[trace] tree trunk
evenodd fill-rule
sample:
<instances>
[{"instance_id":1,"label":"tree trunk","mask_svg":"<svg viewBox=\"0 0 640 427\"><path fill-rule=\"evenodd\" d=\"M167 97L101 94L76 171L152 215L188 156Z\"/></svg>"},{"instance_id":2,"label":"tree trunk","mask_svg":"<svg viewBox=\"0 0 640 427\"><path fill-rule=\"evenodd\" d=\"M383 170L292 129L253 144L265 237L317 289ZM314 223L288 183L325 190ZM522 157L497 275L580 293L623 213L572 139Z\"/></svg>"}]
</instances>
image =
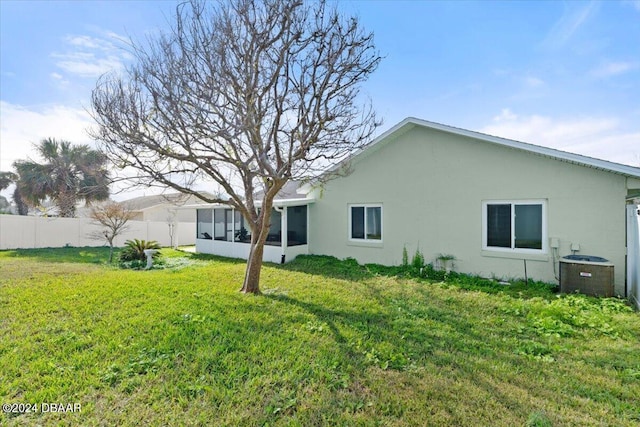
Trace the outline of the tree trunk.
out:
<instances>
[{"instance_id":1,"label":"tree trunk","mask_svg":"<svg viewBox=\"0 0 640 427\"><path fill-rule=\"evenodd\" d=\"M260 294L260 290L259 285L261 269L263 261L264 241L261 242L251 243L251 248L247 264L243 285L241 291L243 293L247 293Z\"/></svg>"},{"instance_id":2,"label":"tree trunk","mask_svg":"<svg viewBox=\"0 0 640 427\"><path fill-rule=\"evenodd\" d=\"M272 206L271 200L265 200L261 211L252 233L251 246L246 269L245 276L241 292L246 293L260 294L260 290L259 285L261 269L263 261L264 246L269 232L271 216Z\"/></svg>"},{"instance_id":3,"label":"tree trunk","mask_svg":"<svg viewBox=\"0 0 640 427\"><path fill-rule=\"evenodd\" d=\"M16 187L13 194L13 199L15 203L17 208L18 214L23 216L28 215L28 205L26 204L18 187L16 185Z\"/></svg>"},{"instance_id":4,"label":"tree trunk","mask_svg":"<svg viewBox=\"0 0 640 427\"><path fill-rule=\"evenodd\" d=\"M113 260L113 252L114 248L113 247L113 243L111 242L109 242L109 249L110 247L109 254L109 264L111 264Z\"/></svg>"},{"instance_id":5,"label":"tree trunk","mask_svg":"<svg viewBox=\"0 0 640 427\"><path fill-rule=\"evenodd\" d=\"M75 210L76 198L74 194L70 191L61 191L56 200L56 204L59 210L59 217L71 218L75 217Z\"/></svg>"}]
</instances>

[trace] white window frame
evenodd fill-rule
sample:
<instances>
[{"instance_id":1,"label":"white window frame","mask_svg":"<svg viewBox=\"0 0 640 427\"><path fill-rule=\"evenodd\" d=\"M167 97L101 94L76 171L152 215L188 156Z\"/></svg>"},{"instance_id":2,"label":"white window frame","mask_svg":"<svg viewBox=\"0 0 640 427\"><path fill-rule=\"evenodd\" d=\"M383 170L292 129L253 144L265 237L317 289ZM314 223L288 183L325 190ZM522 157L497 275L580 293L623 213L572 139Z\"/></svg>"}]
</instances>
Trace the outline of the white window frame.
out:
<instances>
[{"instance_id":1,"label":"white window frame","mask_svg":"<svg viewBox=\"0 0 640 427\"><path fill-rule=\"evenodd\" d=\"M521 254L544 254L548 253L548 238L547 215L547 200L543 199L530 199L526 200L487 200L482 202L482 250L487 251ZM542 249L537 249L515 248L515 242L516 238L515 233L515 212L514 205L542 205ZM488 213L488 205L499 205L502 204L511 204L511 247L509 248L490 246L487 245L488 237L487 221Z\"/></svg>"},{"instance_id":2,"label":"white window frame","mask_svg":"<svg viewBox=\"0 0 640 427\"><path fill-rule=\"evenodd\" d=\"M356 203L352 204L348 204L348 240L354 242L359 242L382 243L384 236L384 226L383 228L384 220L384 209L382 203ZM380 239L371 239L367 238L367 208L380 208ZM364 238L352 238L352 208L357 208L362 206L364 209Z\"/></svg>"}]
</instances>

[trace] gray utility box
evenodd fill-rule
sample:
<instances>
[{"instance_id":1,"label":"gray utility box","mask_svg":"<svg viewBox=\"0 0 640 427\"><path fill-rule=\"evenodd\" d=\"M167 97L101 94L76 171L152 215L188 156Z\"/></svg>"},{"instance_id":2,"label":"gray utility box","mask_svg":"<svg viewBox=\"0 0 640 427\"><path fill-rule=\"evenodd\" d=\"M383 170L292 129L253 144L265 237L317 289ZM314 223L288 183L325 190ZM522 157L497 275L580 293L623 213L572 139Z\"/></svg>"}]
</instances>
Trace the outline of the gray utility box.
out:
<instances>
[{"instance_id":1,"label":"gray utility box","mask_svg":"<svg viewBox=\"0 0 640 427\"><path fill-rule=\"evenodd\" d=\"M614 265L606 259L597 256L581 255L569 255L560 259L560 291L563 293L572 293L577 292L588 295L606 297L614 296Z\"/></svg>"}]
</instances>

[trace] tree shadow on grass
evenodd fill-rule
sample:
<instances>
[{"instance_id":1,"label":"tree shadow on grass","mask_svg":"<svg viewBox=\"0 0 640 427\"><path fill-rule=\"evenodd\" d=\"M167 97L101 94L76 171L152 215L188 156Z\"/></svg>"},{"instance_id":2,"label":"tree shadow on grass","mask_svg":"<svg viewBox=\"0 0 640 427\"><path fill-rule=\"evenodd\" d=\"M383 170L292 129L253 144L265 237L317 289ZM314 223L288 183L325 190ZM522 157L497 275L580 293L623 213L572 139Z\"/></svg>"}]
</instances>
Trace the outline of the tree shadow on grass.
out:
<instances>
[{"instance_id":1,"label":"tree shadow on grass","mask_svg":"<svg viewBox=\"0 0 640 427\"><path fill-rule=\"evenodd\" d=\"M317 320L327 325L333 336L337 344L345 344L347 341L336 324L336 319L340 319L343 321L351 319L354 317L354 313L343 311L336 311L326 307L316 304L299 300L282 294L265 294L264 297L268 299L293 306L300 309L304 312L311 314L317 318ZM361 313L357 317L359 318L364 317Z\"/></svg>"},{"instance_id":2,"label":"tree shadow on grass","mask_svg":"<svg viewBox=\"0 0 640 427\"><path fill-rule=\"evenodd\" d=\"M327 305L302 300L280 294L264 295L269 299L292 306L314 316L319 322L327 326L342 351L361 357L364 364L371 363L371 356L378 358L381 366L385 366L385 362L392 362L385 367L402 369L413 359L426 360L434 350L449 351L447 350L463 351L470 341L490 358L495 354L486 344L486 336L473 322L460 314L435 305L412 302L408 304L401 299L383 295L374 287L365 289L367 299L370 298L373 309L335 309ZM443 337L442 330L452 331L456 338L451 339ZM422 329L428 323L431 327Z\"/></svg>"},{"instance_id":3,"label":"tree shadow on grass","mask_svg":"<svg viewBox=\"0 0 640 427\"><path fill-rule=\"evenodd\" d=\"M286 264L277 266L278 268L289 271L299 272L331 278L353 281L360 281L374 277L374 273L368 270L365 266L358 264L356 260L351 258L344 260L340 260L332 256L318 255L300 255L290 262Z\"/></svg>"},{"instance_id":4,"label":"tree shadow on grass","mask_svg":"<svg viewBox=\"0 0 640 427\"><path fill-rule=\"evenodd\" d=\"M190 259L204 261L215 261L233 264L246 264L246 260L238 258L232 258L209 254L203 253L197 253L183 252L184 256Z\"/></svg>"},{"instance_id":5,"label":"tree shadow on grass","mask_svg":"<svg viewBox=\"0 0 640 427\"><path fill-rule=\"evenodd\" d=\"M280 294L271 294L264 297L312 315L330 331L336 343L336 350L342 359L352 362L355 381L368 382L362 370L369 366L401 372L414 368L441 369L454 375L457 384L466 388L479 390L486 396L496 397L495 406L516 411L524 416L532 410L531 404L519 400L518 396L501 389L510 385L510 377L502 373L492 373L486 368L496 362L513 367L509 372L521 369L522 357L505 348L498 338L488 337L485 327L477 323L474 315L457 312L448 300L435 295L418 293L417 299L405 302L400 294L391 297L374 285L363 289L373 306L384 309L363 310L335 308L327 304L311 302ZM378 373L382 378L387 374ZM534 384L527 385L535 389Z\"/></svg>"}]
</instances>

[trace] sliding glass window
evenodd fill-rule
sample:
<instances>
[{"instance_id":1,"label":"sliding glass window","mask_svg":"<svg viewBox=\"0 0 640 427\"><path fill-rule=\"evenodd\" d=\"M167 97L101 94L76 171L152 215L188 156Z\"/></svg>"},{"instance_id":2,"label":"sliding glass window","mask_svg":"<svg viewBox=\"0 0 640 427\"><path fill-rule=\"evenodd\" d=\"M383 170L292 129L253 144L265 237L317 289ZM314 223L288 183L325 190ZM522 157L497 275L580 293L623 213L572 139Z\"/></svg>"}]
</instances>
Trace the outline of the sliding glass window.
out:
<instances>
[{"instance_id":1,"label":"sliding glass window","mask_svg":"<svg viewBox=\"0 0 640 427\"><path fill-rule=\"evenodd\" d=\"M351 205L349 210L350 226L350 232L349 236L351 240L361 240L382 241L382 205Z\"/></svg>"}]
</instances>

